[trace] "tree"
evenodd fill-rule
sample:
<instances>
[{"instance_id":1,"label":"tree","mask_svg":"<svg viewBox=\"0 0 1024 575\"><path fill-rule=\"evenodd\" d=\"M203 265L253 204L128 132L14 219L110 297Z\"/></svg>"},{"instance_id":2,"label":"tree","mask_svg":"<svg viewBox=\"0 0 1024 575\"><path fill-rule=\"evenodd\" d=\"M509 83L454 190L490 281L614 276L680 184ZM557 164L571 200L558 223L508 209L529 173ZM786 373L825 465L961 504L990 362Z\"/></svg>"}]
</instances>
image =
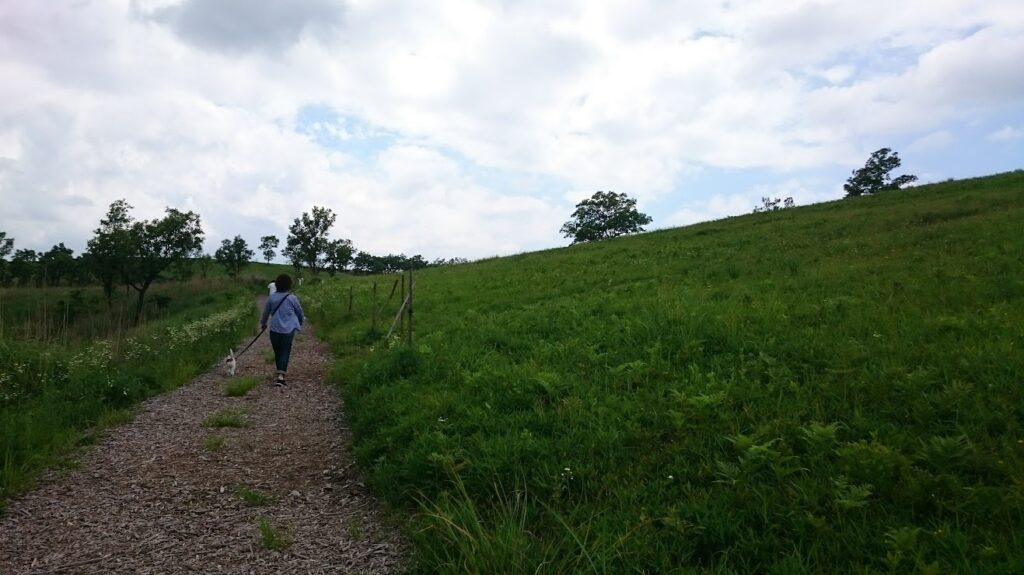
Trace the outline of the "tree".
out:
<instances>
[{"instance_id":1,"label":"tree","mask_svg":"<svg viewBox=\"0 0 1024 575\"><path fill-rule=\"evenodd\" d=\"M897 190L908 184L918 180L915 175L902 175L891 180L889 173L900 166L901 162L897 154L888 148L883 148L873 152L863 168L853 171L844 188L848 197L857 196L891 190Z\"/></svg>"},{"instance_id":2,"label":"tree","mask_svg":"<svg viewBox=\"0 0 1024 575\"><path fill-rule=\"evenodd\" d=\"M19 249L14 252L10 265L10 272L13 279L23 286L29 283L37 274L38 255L36 251L31 249Z\"/></svg>"},{"instance_id":3,"label":"tree","mask_svg":"<svg viewBox=\"0 0 1024 575\"><path fill-rule=\"evenodd\" d=\"M203 234L199 215L191 211L183 212L173 208L167 208L165 217L158 219L135 222L130 229L131 255L124 274L125 282L139 293L133 322L137 324L141 319L146 291L162 272L176 262L199 254L202 248Z\"/></svg>"},{"instance_id":4,"label":"tree","mask_svg":"<svg viewBox=\"0 0 1024 575\"><path fill-rule=\"evenodd\" d=\"M236 235L233 240L224 239L219 249L215 252L214 257L216 261L224 267L228 275L232 278L236 277L243 267L249 263L255 252L249 249L244 239L240 236Z\"/></svg>"},{"instance_id":5,"label":"tree","mask_svg":"<svg viewBox=\"0 0 1024 575\"><path fill-rule=\"evenodd\" d=\"M112 203L106 215L100 222L100 227L94 231L94 237L88 241L84 261L91 274L101 283L108 308L112 310L112 301L114 286L124 280L126 268L133 252L133 241L131 235L131 229L135 222L130 213L132 206L123 198Z\"/></svg>"},{"instance_id":6,"label":"tree","mask_svg":"<svg viewBox=\"0 0 1024 575\"><path fill-rule=\"evenodd\" d=\"M762 197L762 206L754 206L753 213L759 213L777 211L795 207L795 203L792 197L788 197L784 200L777 197L773 199L769 197Z\"/></svg>"},{"instance_id":7,"label":"tree","mask_svg":"<svg viewBox=\"0 0 1024 575\"><path fill-rule=\"evenodd\" d=\"M75 274L77 263L73 255L73 251L62 243L54 246L47 252L40 256L39 261L44 281L50 285L59 286L62 279L66 279L70 280Z\"/></svg>"},{"instance_id":8,"label":"tree","mask_svg":"<svg viewBox=\"0 0 1024 575\"><path fill-rule=\"evenodd\" d=\"M333 240L329 243L325 260L327 270L332 277L338 272L347 268L352 261L355 250L350 240L346 239Z\"/></svg>"},{"instance_id":9,"label":"tree","mask_svg":"<svg viewBox=\"0 0 1024 575\"><path fill-rule=\"evenodd\" d=\"M308 213L304 212L301 218L296 218L289 229L285 254L292 261L293 265L304 265L314 274L318 274L324 267L330 242L328 234L336 219L335 214L328 208L314 206L312 218Z\"/></svg>"},{"instance_id":10,"label":"tree","mask_svg":"<svg viewBox=\"0 0 1024 575\"><path fill-rule=\"evenodd\" d=\"M188 258L176 262L169 267L169 275L174 281L185 282L191 279L195 274L195 264L198 258Z\"/></svg>"},{"instance_id":11,"label":"tree","mask_svg":"<svg viewBox=\"0 0 1024 575\"><path fill-rule=\"evenodd\" d=\"M6 260L6 257L12 253L14 244L14 238L7 238L6 232L0 232L0 260Z\"/></svg>"},{"instance_id":12,"label":"tree","mask_svg":"<svg viewBox=\"0 0 1024 575\"><path fill-rule=\"evenodd\" d=\"M375 256L366 252L359 251L352 261L352 268L354 272L362 274L376 274L393 273L413 269L421 269L431 265L419 254L410 257L403 254L390 254L383 256Z\"/></svg>"},{"instance_id":13,"label":"tree","mask_svg":"<svg viewBox=\"0 0 1024 575\"><path fill-rule=\"evenodd\" d=\"M201 277L204 279L206 279L212 265L213 259L209 254L204 253L195 258L199 266Z\"/></svg>"},{"instance_id":14,"label":"tree","mask_svg":"<svg viewBox=\"0 0 1024 575\"><path fill-rule=\"evenodd\" d=\"M577 204L571 220L565 223L560 231L564 236L573 238L573 244L604 239L644 231L642 226L652 222L652 218L636 210L636 199L629 198L626 194L598 191L592 197Z\"/></svg>"},{"instance_id":15,"label":"tree","mask_svg":"<svg viewBox=\"0 0 1024 575\"><path fill-rule=\"evenodd\" d=\"M10 282L10 277L8 267L8 263L6 259L13 251L14 245L14 238L8 238L6 232L0 232L0 285L7 287Z\"/></svg>"},{"instance_id":16,"label":"tree","mask_svg":"<svg viewBox=\"0 0 1024 575\"><path fill-rule=\"evenodd\" d=\"M267 264L269 264L276 254L275 250L279 247L279 239L275 236L269 235L261 237L261 242L258 248L262 254Z\"/></svg>"},{"instance_id":17,"label":"tree","mask_svg":"<svg viewBox=\"0 0 1024 575\"><path fill-rule=\"evenodd\" d=\"M438 258L432 261L429 265L433 267L461 265L462 264L468 263L469 259L458 257L454 257L448 259L442 258Z\"/></svg>"},{"instance_id":18,"label":"tree","mask_svg":"<svg viewBox=\"0 0 1024 575\"><path fill-rule=\"evenodd\" d=\"M302 262L297 254L293 252L288 246L282 251L282 255L287 258L289 263L293 268L295 276L297 277L301 274L302 268Z\"/></svg>"},{"instance_id":19,"label":"tree","mask_svg":"<svg viewBox=\"0 0 1024 575\"><path fill-rule=\"evenodd\" d=\"M367 252L359 251L355 256L353 260L353 269L358 273L370 274L375 273L382 273L382 266L380 263L378 258Z\"/></svg>"}]
</instances>

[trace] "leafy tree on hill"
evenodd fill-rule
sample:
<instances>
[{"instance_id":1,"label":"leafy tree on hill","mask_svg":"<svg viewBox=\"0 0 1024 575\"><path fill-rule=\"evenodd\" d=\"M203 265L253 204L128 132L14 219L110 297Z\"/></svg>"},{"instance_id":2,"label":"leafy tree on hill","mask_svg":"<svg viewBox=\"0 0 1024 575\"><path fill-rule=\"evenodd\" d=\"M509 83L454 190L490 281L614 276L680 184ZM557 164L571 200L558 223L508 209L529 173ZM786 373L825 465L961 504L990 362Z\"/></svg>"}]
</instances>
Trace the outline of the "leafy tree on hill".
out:
<instances>
[{"instance_id":1,"label":"leafy tree on hill","mask_svg":"<svg viewBox=\"0 0 1024 575\"><path fill-rule=\"evenodd\" d=\"M356 273L367 274L374 274L393 273L410 269L419 269L429 266L428 262L419 254L410 257L403 254L389 254L385 256L375 256L366 252L359 251L353 260L353 269Z\"/></svg>"},{"instance_id":2,"label":"leafy tree on hill","mask_svg":"<svg viewBox=\"0 0 1024 575\"><path fill-rule=\"evenodd\" d=\"M282 255L286 257L289 263L292 267L294 271L294 275L297 277L301 276L302 268L303 264L298 255L290 250L286 247L282 252Z\"/></svg>"},{"instance_id":3,"label":"leafy tree on hill","mask_svg":"<svg viewBox=\"0 0 1024 575\"><path fill-rule=\"evenodd\" d=\"M459 265L463 264L468 263L469 259L458 257L455 257L447 259L443 258L438 258L432 261L429 265L434 267L455 265Z\"/></svg>"},{"instance_id":4,"label":"leafy tree on hill","mask_svg":"<svg viewBox=\"0 0 1024 575\"><path fill-rule=\"evenodd\" d=\"M10 284L10 279L8 267L7 257L12 253L14 245L14 238L8 238L6 232L0 232L0 285L6 287Z\"/></svg>"},{"instance_id":5,"label":"leafy tree on hill","mask_svg":"<svg viewBox=\"0 0 1024 575\"><path fill-rule=\"evenodd\" d=\"M94 231L94 237L88 241L84 261L91 274L101 283L108 308L112 309L112 298L115 285L124 279L125 269L133 251L132 246L131 227L135 222L130 213L132 206L123 198L112 203L106 215L100 222L100 227Z\"/></svg>"},{"instance_id":6,"label":"leafy tree on hill","mask_svg":"<svg viewBox=\"0 0 1024 575\"><path fill-rule=\"evenodd\" d=\"M183 282L187 281L195 275L195 269L194 265L200 258L188 258L176 262L169 267L169 274L172 279L176 281Z\"/></svg>"},{"instance_id":7,"label":"leafy tree on hill","mask_svg":"<svg viewBox=\"0 0 1024 575\"><path fill-rule=\"evenodd\" d=\"M10 266L10 272L14 280L23 286L28 284L37 274L38 253L34 250L30 249L19 249L14 252Z\"/></svg>"},{"instance_id":8,"label":"leafy tree on hill","mask_svg":"<svg viewBox=\"0 0 1024 575\"><path fill-rule=\"evenodd\" d=\"M624 194L598 191L592 197L577 204L571 220L565 223L560 231L564 236L573 238L573 244L598 240L645 231L642 226L652 223L652 218L636 210L636 200Z\"/></svg>"},{"instance_id":9,"label":"leafy tree on hill","mask_svg":"<svg viewBox=\"0 0 1024 575\"><path fill-rule=\"evenodd\" d=\"M6 232L0 231L0 260L5 260L12 253L14 244L14 238L7 238Z\"/></svg>"},{"instance_id":10,"label":"leafy tree on hill","mask_svg":"<svg viewBox=\"0 0 1024 575\"><path fill-rule=\"evenodd\" d=\"M762 206L754 206L753 213L760 213L778 211L783 209L787 209L795 207L795 203L792 197L786 197L784 200L781 198L762 197Z\"/></svg>"},{"instance_id":11,"label":"leafy tree on hill","mask_svg":"<svg viewBox=\"0 0 1024 575\"><path fill-rule=\"evenodd\" d=\"M328 236L329 232L337 218L331 209L314 206L312 212L312 216L305 212L289 226L289 235L286 241L286 247L283 253L291 261L294 266L304 265L314 274L318 274L320 270L324 268L330 243Z\"/></svg>"},{"instance_id":12,"label":"leafy tree on hill","mask_svg":"<svg viewBox=\"0 0 1024 575\"><path fill-rule=\"evenodd\" d=\"M125 282L139 293L133 322L137 324L141 318L146 291L162 272L176 262L197 255L202 248L203 233L199 215L191 211L183 212L173 208L167 208L164 218L136 222L130 227L130 256L124 274Z\"/></svg>"},{"instance_id":13,"label":"leafy tree on hill","mask_svg":"<svg viewBox=\"0 0 1024 575\"><path fill-rule=\"evenodd\" d=\"M205 280L207 277L213 262L213 258L209 254L203 253L196 258L200 271L201 277Z\"/></svg>"},{"instance_id":14,"label":"leafy tree on hill","mask_svg":"<svg viewBox=\"0 0 1024 575\"><path fill-rule=\"evenodd\" d=\"M248 249L248 245L241 236L236 235L233 240L226 239L222 240L221 247L217 249L214 255L215 260L224 267L228 276L233 278L237 276L241 269L250 262L255 253L253 250Z\"/></svg>"},{"instance_id":15,"label":"leafy tree on hill","mask_svg":"<svg viewBox=\"0 0 1024 575\"><path fill-rule=\"evenodd\" d=\"M844 188L848 197L899 189L905 185L916 181L917 177L913 175L902 175L895 178L890 178L890 172L899 167L901 163L897 153L888 148L883 148L873 152L863 168L853 171Z\"/></svg>"},{"instance_id":16,"label":"leafy tree on hill","mask_svg":"<svg viewBox=\"0 0 1024 575\"><path fill-rule=\"evenodd\" d=\"M61 279L67 279L70 281L75 274L76 268L78 264L73 255L73 250L65 246L63 242L54 246L47 252L41 255L39 259L39 263L45 278L46 283L56 286L60 285Z\"/></svg>"},{"instance_id":17,"label":"leafy tree on hill","mask_svg":"<svg viewBox=\"0 0 1024 575\"><path fill-rule=\"evenodd\" d=\"M279 246L279 240L275 235L261 236L261 242L258 248L266 261L269 264L276 254L276 250Z\"/></svg>"},{"instance_id":18,"label":"leafy tree on hill","mask_svg":"<svg viewBox=\"0 0 1024 575\"><path fill-rule=\"evenodd\" d=\"M332 277L337 272L347 268L352 261L355 250L350 240L346 239L340 239L329 242L326 258L326 269Z\"/></svg>"}]
</instances>

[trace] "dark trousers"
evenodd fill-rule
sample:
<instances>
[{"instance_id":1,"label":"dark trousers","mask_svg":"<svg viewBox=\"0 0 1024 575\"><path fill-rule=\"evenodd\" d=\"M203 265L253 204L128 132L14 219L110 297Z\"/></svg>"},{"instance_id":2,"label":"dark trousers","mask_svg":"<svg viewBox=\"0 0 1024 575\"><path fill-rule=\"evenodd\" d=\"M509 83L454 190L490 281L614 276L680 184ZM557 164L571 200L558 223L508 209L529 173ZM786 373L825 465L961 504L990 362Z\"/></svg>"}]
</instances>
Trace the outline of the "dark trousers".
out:
<instances>
[{"instance_id":1,"label":"dark trousers","mask_svg":"<svg viewBox=\"0 0 1024 575\"><path fill-rule=\"evenodd\" d=\"M274 351L277 371L286 372L288 366L293 339L295 334L294 332L286 334L270 331L270 341Z\"/></svg>"}]
</instances>

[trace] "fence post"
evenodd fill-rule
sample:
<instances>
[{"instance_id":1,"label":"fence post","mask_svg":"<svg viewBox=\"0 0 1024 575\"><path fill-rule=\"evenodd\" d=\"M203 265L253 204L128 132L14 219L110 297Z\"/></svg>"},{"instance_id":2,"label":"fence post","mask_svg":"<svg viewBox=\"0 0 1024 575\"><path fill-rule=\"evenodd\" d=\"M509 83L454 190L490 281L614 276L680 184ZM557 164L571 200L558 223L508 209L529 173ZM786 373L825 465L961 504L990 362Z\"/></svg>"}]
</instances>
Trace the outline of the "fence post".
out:
<instances>
[{"instance_id":1,"label":"fence post","mask_svg":"<svg viewBox=\"0 0 1024 575\"><path fill-rule=\"evenodd\" d=\"M349 288L348 311L349 316L350 315L352 314L353 304L353 287L351 284Z\"/></svg>"},{"instance_id":2,"label":"fence post","mask_svg":"<svg viewBox=\"0 0 1024 575\"><path fill-rule=\"evenodd\" d=\"M401 276L401 295L400 299L404 304L405 300L406 285L405 276L404 272ZM404 332L405 324L405 315L403 312L400 316L400 331Z\"/></svg>"},{"instance_id":3,"label":"fence post","mask_svg":"<svg viewBox=\"0 0 1024 575\"><path fill-rule=\"evenodd\" d=\"M372 289L372 331L376 333L377 327L377 282L373 282Z\"/></svg>"},{"instance_id":4,"label":"fence post","mask_svg":"<svg viewBox=\"0 0 1024 575\"><path fill-rule=\"evenodd\" d=\"M413 340L413 289L414 283L413 268L409 268L409 293L408 316L409 322L407 334L407 344L411 347Z\"/></svg>"}]
</instances>

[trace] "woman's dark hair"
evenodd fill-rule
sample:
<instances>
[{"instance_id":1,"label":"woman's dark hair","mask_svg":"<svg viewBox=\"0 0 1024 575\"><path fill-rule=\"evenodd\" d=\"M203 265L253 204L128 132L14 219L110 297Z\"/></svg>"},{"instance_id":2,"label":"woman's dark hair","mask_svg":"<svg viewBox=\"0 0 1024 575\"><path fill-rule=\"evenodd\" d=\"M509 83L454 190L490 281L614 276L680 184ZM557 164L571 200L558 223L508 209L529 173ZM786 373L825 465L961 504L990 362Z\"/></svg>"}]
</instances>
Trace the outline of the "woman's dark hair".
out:
<instances>
[{"instance_id":1,"label":"woman's dark hair","mask_svg":"<svg viewBox=\"0 0 1024 575\"><path fill-rule=\"evenodd\" d=\"M292 285L292 280L290 276L286 274L281 274L274 280L276 291L280 292L289 291Z\"/></svg>"}]
</instances>

